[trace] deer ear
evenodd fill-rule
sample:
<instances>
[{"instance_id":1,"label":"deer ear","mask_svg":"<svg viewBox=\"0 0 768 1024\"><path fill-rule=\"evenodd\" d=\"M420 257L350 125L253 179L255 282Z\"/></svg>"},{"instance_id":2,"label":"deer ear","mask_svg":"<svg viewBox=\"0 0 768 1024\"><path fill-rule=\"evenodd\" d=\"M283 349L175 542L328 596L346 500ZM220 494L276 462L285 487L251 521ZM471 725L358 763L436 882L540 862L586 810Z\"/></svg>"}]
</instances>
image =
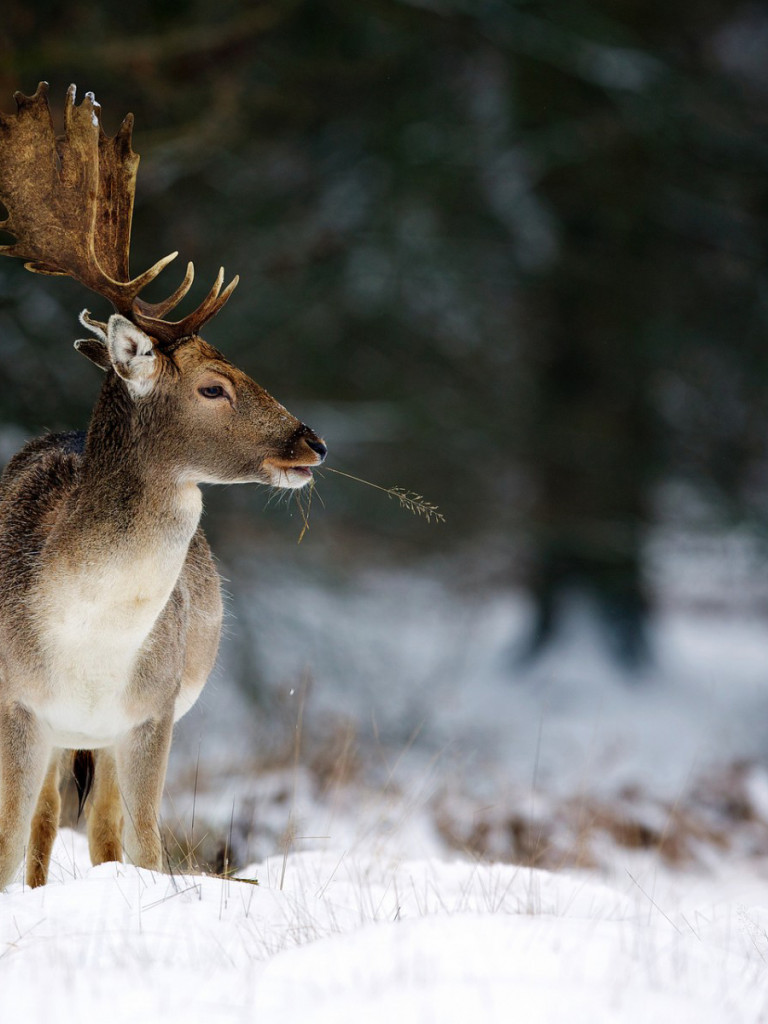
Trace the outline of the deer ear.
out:
<instances>
[{"instance_id":1,"label":"deer ear","mask_svg":"<svg viewBox=\"0 0 768 1024\"><path fill-rule=\"evenodd\" d=\"M106 343L95 338L90 339L80 339L74 342L74 346L78 352L82 354L101 369L105 371L109 369L111 365L108 349Z\"/></svg>"},{"instance_id":2,"label":"deer ear","mask_svg":"<svg viewBox=\"0 0 768 1024\"><path fill-rule=\"evenodd\" d=\"M116 314L110 317L107 327L107 347L111 364L117 374L124 380L135 397L143 397L150 393L155 383L157 366L157 357L151 338L123 316Z\"/></svg>"}]
</instances>

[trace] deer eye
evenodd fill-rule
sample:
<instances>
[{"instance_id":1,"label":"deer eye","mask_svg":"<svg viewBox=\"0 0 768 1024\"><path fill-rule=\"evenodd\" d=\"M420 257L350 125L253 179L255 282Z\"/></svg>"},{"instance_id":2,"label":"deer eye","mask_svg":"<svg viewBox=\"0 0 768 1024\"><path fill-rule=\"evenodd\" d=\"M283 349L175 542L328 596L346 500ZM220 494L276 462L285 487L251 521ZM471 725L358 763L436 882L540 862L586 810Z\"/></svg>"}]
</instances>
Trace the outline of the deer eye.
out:
<instances>
[{"instance_id":1,"label":"deer eye","mask_svg":"<svg viewBox=\"0 0 768 1024\"><path fill-rule=\"evenodd\" d=\"M211 385L209 386L200 387L198 390L201 395L206 398L213 399L227 396L224 389L221 385Z\"/></svg>"}]
</instances>

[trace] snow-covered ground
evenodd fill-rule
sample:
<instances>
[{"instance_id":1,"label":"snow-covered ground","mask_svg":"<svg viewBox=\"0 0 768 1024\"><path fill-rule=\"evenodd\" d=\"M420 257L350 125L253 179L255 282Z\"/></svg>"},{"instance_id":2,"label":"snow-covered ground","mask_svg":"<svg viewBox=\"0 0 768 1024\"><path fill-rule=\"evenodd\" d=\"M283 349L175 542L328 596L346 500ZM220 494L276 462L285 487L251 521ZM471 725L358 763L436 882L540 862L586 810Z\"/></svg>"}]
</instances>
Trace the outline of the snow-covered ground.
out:
<instances>
[{"instance_id":1,"label":"snow-covered ground","mask_svg":"<svg viewBox=\"0 0 768 1024\"><path fill-rule=\"evenodd\" d=\"M728 1022L743 1024L768 1020L768 880L739 877L670 877L647 863L608 882L585 875L473 863L465 859L401 861L343 855L343 851L295 854L248 867L243 874L257 883L182 874L156 875L120 864L89 868L84 840L67 830L56 846L54 877L47 887L27 892L18 884L3 898L0 920L0 1017L3 1021L112 1022L300 1022L438 1022L477 1019L490 1022Z\"/></svg>"},{"instance_id":2,"label":"snow-covered ground","mask_svg":"<svg viewBox=\"0 0 768 1024\"><path fill-rule=\"evenodd\" d=\"M0 1022L11 1021L266 1021L460 1021L474 1013L486 1021L768 1022L768 624L757 616L672 601L653 627L656 663L641 676L623 677L605 655L588 608L574 601L568 628L543 660L524 667L514 656L531 614L524 596L509 591L451 588L444 571L361 574L343 586L289 571L272 574L262 558L257 569L269 584L240 596L230 633L253 638L246 653L231 640L220 671L177 732L164 811L173 874L156 876L128 865L90 867L83 835L65 829L58 838L49 886L29 892L19 880L0 899ZM260 705L254 705L230 681L246 663L260 679ZM203 875L200 863L236 868L237 880Z\"/></svg>"},{"instance_id":3,"label":"snow-covered ground","mask_svg":"<svg viewBox=\"0 0 768 1024\"><path fill-rule=\"evenodd\" d=\"M182 823L191 819L190 765L201 759L195 790L198 820L227 828L234 813L239 862L269 856L283 831L288 811L302 822L303 833L348 846L361 833L398 837L405 855L432 855L447 847L476 856L550 866L604 865L605 837L628 846L661 848L666 860L709 862L712 849L737 846L742 853L768 856L768 617L686 602L671 603L652 625L653 663L641 673L623 675L608 655L589 606L574 599L558 641L532 665L517 657L531 622L531 605L522 592L452 587L457 567L414 573L369 571L345 587L275 570L261 559L244 573L270 582L240 596L232 636L251 636L250 654L262 688L260 710L232 704L231 667L212 681L178 733L171 772L174 813Z\"/></svg>"}]
</instances>

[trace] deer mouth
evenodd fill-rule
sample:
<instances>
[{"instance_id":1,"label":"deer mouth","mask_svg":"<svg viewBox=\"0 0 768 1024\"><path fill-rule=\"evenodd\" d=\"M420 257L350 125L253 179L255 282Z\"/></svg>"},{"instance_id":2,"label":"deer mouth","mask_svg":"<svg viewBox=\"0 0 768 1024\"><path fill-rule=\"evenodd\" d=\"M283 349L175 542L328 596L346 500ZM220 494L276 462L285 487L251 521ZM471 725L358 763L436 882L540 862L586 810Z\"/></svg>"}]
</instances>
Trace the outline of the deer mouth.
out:
<instances>
[{"instance_id":1,"label":"deer mouth","mask_svg":"<svg viewBox=\"0 0 768 1024\"><path fill-rule=\"evenodd\" d=\"M305 464L284 462L276 460L269 460L265 464L271 478L272 486L284 488L299 488L304 486L313 479L312 467Z\"/></svg>"}]
</instances>

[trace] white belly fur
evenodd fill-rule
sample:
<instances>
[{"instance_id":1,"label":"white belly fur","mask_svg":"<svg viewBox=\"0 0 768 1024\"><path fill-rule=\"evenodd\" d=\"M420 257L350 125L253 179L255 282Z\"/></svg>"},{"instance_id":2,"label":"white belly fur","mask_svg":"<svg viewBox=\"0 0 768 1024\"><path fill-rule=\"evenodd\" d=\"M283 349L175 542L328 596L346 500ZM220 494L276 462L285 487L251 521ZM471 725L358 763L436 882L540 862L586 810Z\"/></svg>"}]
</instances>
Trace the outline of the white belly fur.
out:
<instances>
[{"instance_id":1,"label":"white belly fur","mask_svg":"<svg viewBox=\"0 0 768 1024\"><path fill-rule=\"evenodd\" d=\"M50 729L54 746L89 749L109 745L146 717L129 708L125 699L139 654L169 598L179 576L186 555L187 545L172 545L141 559L114 556L108 564L53 574L54 584L49 592L39 594L39 624L47 665L45 692L33 710Z\"/></svg>"}]
</instances>

